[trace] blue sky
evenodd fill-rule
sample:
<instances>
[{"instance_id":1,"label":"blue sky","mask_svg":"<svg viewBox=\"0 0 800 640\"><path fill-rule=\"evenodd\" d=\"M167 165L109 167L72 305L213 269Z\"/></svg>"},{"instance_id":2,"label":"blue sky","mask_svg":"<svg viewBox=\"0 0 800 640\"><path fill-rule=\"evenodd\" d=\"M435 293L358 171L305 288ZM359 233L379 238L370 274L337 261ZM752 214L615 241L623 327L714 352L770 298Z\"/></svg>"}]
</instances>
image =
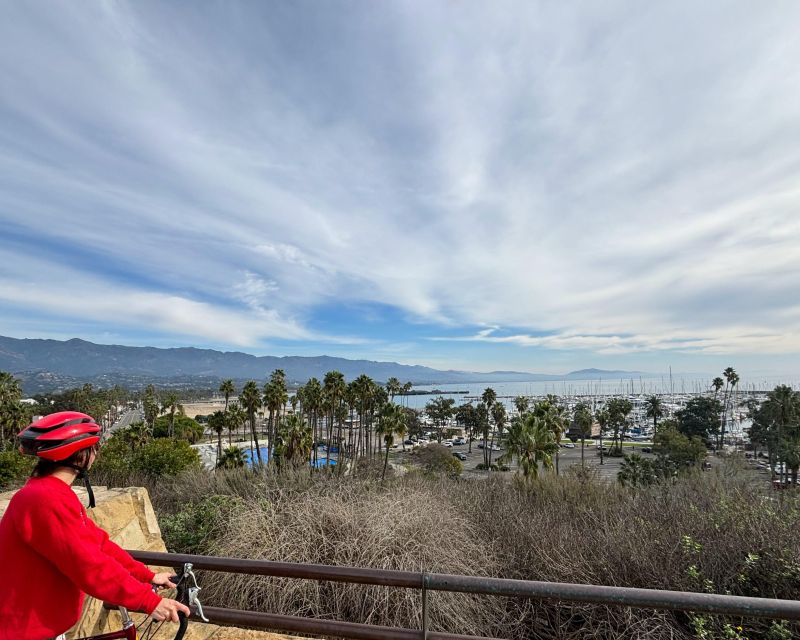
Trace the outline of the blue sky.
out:
<instances>
[{"instance_id":1,"label":"blue sky","mask_svg":"<svg viewBox=\"0 0 800 640\"><path fill-rule=\"evenodd\" d=\"M464 369L562 372L587 367L714 372L731 364L746 373L797 373L800 348L800 76L797 2L491 2L80 2L34 1L0 5L0 334L156 346L204 346L262 354L337 355Z\"/></svg>"}]
</instances>

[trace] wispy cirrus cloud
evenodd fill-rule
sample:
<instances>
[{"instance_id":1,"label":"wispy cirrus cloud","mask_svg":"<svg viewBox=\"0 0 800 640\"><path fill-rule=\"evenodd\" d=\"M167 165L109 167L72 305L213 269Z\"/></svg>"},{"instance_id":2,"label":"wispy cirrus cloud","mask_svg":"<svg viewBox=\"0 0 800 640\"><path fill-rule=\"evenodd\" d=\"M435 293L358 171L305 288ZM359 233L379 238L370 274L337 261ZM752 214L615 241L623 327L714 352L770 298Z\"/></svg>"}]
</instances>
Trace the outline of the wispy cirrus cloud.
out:
<instances>
[{"instance_id":1,"label":"wispy cirrus cloud","mask_svg":"<svg viewBox=\"0 0 800 640\"><path fill-rule=\"evenodd\" d=\"M35 314L39 306L79 327L81 307L70 305L66 291L97 303L100 316L118 335L145 321L167 336L257 348L276 339L324 345L402 343L407 359L446 361L451 346L529 346L541 352L610 355L674 352L719 354L799 352L796 284L800 279L800 76L796 2L778 2L756 9L746 2L708 2L700 6L681 4L659 6L617 1L589 7L520 2L409 5L403 2L360 6L295 4L283 7L245 3L188 7L151 2L30 3L4 5L0 22L0 221L9 232L0 244L10 265L0 288L2 303ZM364 338L368 314L354 314L334 332L324 328L331 305L372 305L399 310L383 336ZM504 352L480 352L475 357L501 366ZM416 324L447 340L427 340L409 327Z\"/></svg>"}]
</instances>

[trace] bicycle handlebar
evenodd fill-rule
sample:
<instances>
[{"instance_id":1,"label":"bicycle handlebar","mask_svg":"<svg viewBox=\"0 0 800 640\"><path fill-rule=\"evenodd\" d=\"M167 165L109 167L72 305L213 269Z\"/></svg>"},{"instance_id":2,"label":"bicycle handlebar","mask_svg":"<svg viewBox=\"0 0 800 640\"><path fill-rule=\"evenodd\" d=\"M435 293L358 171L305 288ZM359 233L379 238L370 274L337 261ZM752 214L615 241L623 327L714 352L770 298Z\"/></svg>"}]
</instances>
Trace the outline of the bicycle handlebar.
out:
<instances>
[{"instance_id":1,"label":"bicycle handlebar","mask_svg":"<svg viewBox=\"0 0 800 640\"><path fill-rule=\"evenodd\" d=\"M178 574L170 576L169 581L176 585L177 592L175 599L179 602L196 611L200 618L206 622L210 622L204 615L201 603L197 596L201 589L198 585L191 563L186 563ZM114 638L137 638L136 627L126 608L118 607L122 620L123 626L122 630L83 638L78 640L110 640ZM183 640L188 628L188 616L179 610L178 615L178 628L173 640ZM143 639L150 638L161 625L150 618L148 625L139 637ZM152 585L153 591L157 591L157 585ZM106 608L114 608L110 605L106 604Z\"/></svg>"}]
</instances>

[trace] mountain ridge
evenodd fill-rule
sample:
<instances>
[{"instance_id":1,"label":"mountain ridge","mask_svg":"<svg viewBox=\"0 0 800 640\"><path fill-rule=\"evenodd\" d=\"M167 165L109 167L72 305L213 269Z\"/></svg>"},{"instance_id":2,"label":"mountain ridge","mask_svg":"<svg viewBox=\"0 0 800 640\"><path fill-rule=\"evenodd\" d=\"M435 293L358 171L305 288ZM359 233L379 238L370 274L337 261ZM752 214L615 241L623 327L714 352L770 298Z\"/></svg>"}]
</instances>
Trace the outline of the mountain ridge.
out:
<instances>
[{"instance_id":1,"label":"mountain ridge","mask_svg":"<svg viewBox=\"0 0 800 640\"><path fill-rule=\"evenodd\" d=\"M331 356L257 356L237 351L224 351L194 347L179 347L167 348L96 344L79 338L73 338L65 341L35 338L15 338L0 336L0 369L15 374L23 374L23 379L39 378L46 381L48 375L76 381L94 381L117 378L159 378L182 379L189 383L194 377L208 384L210 380L230 378L263 380L274 369L283 368L290 383L302 383L314 376L321 378L329 370L339 370L350 380L363 373L382 383L392 376L417 385L480 382L506 382L575 379L581 375L648 375L637 372L606 371L598 369L586 369L563 374L549 374L513 371L478 372L453 370L443 371L424 366L360 359L355 360Z\"/></svg>"}]
</instances>

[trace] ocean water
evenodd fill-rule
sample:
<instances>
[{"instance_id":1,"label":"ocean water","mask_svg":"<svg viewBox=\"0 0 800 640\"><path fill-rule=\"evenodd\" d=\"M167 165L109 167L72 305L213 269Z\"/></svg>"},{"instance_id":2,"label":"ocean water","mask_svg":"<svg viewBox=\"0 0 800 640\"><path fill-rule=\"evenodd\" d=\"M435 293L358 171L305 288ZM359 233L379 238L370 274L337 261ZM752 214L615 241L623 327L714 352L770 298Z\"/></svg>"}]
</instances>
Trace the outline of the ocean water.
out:
<instances>
[{"instance_id":1,"label":"ocean water","mask_svg":"<svg viewBox=\"0 0 800 640\"><path fill-rule=\"evenodd\" d=\"M551 393L560 396L584 396L644 394L688 394L705 392L711 388L712 376L705 377L681 375L671 377L667 375L658 377L615 378L586 380L515 382L482 382L465 384L459 383L415 386L413 390L467 391L465 394L444 395L455 400L456 406L479 398L487 387L491 387L507 409L513 408L512 399L517 396L543 396ZM793 378L775 376L740 380L739 391L768 391L780 384L787 384L796 389L800 388L800 376ZM395 401L405 406L420 410L439 393L395 397Z\"/></svg>"}]
</instances>

